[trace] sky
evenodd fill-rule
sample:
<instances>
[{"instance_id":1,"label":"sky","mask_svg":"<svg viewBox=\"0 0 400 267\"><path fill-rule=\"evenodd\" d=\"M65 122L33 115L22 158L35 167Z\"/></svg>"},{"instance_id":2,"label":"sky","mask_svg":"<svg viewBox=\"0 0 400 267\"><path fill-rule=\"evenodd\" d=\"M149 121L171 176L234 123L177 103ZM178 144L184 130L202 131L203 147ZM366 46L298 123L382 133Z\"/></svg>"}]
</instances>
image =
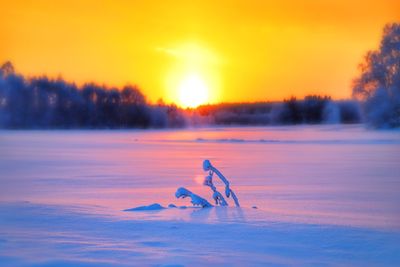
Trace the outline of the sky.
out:
<instances>
[{"instance_id":1,"label":"sky","mask_svg":"<svg viewBox=\"0 0 400 267\"><path fill-rule=\"evenodd\" d=\"M91 81L112 86L137 85L152 103L162 98L167 103L174 102L182 106L192 106L204 103L280 100L293 96L301 98L309 94L329 95L336 99L351 98L351 81L358 73L357 67L368 50L378 48L383 26L387 23L400 21L400 1L387 0L373 1L306 1L224 1L192 1L182 0L139 1L65 0L8 1L0 0L0 63L10 60L18 72L28 76L45 75L62 78L80 84Z\"/></svg>"}]
</instances>

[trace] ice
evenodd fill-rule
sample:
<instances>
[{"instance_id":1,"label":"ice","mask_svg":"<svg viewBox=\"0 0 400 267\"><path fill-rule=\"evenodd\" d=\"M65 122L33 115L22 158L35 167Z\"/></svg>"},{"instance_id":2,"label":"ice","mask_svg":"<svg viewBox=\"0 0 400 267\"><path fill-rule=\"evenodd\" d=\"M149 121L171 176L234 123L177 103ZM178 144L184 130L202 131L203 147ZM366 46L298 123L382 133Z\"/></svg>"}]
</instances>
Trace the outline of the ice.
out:
<instances>
[{"instance_id":1,"label":"ice","mask_svg":"<svg viewBox=\"0 0 400 267\"><path fill-rule=\"evenodd\" d=\"M278 266L400 266L400 163L400 131L374 131L366 129L361 125L330 125L324 126L217 128L186 129L182 130L81 131L0 131L0 266L89 266L174 265L189 266L206 265ZM226 176L240 201L240 207L217 207L203 209L190 207L187 199L176 199L174 194L179 186L183 186L202 198L212 200L209 188L202 185L206 174L200 165L207 158ZM169 208L134 212L122 211L134 207L147 206L152 203ZM213 179L214 184L225 197L225 184L218 179ZM260 142L251 140L274 140L274 142ZM221 142L211 140L235 140Z\"/></svg>"}]
</instances>

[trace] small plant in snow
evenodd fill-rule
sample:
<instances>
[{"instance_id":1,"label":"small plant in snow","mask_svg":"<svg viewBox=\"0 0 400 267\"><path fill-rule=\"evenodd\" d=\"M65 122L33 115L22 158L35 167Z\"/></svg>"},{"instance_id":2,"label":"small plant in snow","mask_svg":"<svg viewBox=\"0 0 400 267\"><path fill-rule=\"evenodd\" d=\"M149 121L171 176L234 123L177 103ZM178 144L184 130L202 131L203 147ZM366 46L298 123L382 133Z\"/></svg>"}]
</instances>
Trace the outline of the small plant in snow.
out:
<instances>
[{"instance_id":1,"label":"small plant in snow","mask_svg":"<svg viewBox=\"0 0 400 267\"><path fill-rule=\"evenodd\" d=\"M224 206L228 206L228 204L221 193L217 190L213 183L212 179L214 172L220 178L225 185L225 194L228 198L232 196L236 206L240 208L240 205L237 197L233 191L230 187L229 181L224 177L220 171L213 166L209 160L204 160L203 165L203 170L209 172L205 179L204 184L205 186L209 186L213 192L212 196L215 201L216 205ZM208 207L212 206L208 201L202 198L188 190L182 187L177 190L175 197L180 198L190 197L193 205L197 206Z\"/></svg>"}]
</instances>

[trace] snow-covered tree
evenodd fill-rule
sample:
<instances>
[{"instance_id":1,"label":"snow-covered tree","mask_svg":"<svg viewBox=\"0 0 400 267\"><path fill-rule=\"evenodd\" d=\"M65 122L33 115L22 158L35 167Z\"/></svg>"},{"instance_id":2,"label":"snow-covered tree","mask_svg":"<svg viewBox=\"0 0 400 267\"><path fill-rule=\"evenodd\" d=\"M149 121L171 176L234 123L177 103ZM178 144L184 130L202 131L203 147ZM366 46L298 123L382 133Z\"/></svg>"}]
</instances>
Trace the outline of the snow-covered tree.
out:
<instances>
[{"instance_id":1,"label":"snow-covered tree","mask_svg":"<svg viewBox=\"0 0 400 267\"><path fill-rule=\"evenodd\" d=\"M400 127L400 23L389 24L384 27L383 36L380 45L379 50L375 51L370 51L365 55L364 62L359 65L361 73L359 77L354 80L353 87L353 95L364 102L364 108L366 120L372 126L380 128L395 127Z\"/></svg>"}]
</instances>

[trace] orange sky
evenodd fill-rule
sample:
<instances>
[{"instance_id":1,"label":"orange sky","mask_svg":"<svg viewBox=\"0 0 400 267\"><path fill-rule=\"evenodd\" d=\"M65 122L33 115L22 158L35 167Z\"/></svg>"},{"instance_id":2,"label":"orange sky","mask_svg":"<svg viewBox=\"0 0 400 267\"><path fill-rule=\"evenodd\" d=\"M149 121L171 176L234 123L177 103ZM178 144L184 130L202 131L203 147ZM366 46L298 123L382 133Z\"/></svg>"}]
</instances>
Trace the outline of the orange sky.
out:
<instances>
[{"instance_id":1,"label":"orange sky","mask_svg":"<svg viewBox=\"0 0 400 267\"><path fill-rule=\"evenodd\" d=\"M151 102L163 97L166 102L179 102L179 87L189 80L200 80L201 85L209 90L206 102L217 102L277 100L294 95L299 97L313 93L330 95L335 98L349 98L351 94L350 81L358 73L357 66L367 50L377 48L384 23L400 21L400 1L243 1L160 1L70 1L6 1L0 0L1 11L0 20L0 62L11 59L18 72L29 75L47 74L53 76L62 75L66 80L79 82L92 81L119 86L129 83L138 85Z\"/></svg>"}]
</instances>

